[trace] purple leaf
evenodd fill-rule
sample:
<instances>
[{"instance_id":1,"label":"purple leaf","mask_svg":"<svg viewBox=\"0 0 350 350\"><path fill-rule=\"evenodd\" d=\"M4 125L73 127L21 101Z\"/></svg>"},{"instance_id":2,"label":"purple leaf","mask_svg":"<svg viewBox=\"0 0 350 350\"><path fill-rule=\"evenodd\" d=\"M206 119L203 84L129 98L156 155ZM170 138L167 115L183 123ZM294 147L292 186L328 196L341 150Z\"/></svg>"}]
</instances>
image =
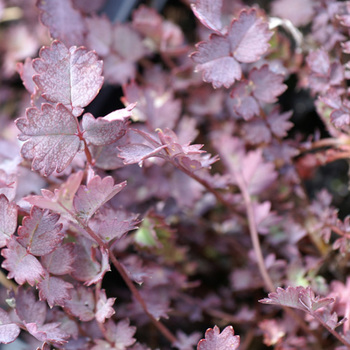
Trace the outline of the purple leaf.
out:
<instances>
[{"instance_id":1,"label":"purple leaf","mask_svg":"<svg viewBox=\"0 0 350 350\"><path fill-rule=\"evenodd\" d=\"M142 144L138 144L134 143L136 144L130 144L123 146L119 147L120 151L121 151L119 155L123 160L125 165L126 164L130 164L139 163L146 159L157 155L160 151L166 147L166 145L163 145L158 147L154 149L146 145Z\"/></svg>"},{"instance_id":2,"label":"purple leaf","mask_svg":"<svg viewBox=\"0 0 350 350\"><path fill-rule=\"evenodd\" d=\"M218 150L221 158L223 162L232 175L232 182L239 185L243 180L251 195L256 195L260 193L274 182L277 177L277 174L274 170L274 164L271 162L266 162L263 158L262 149L257 149L246 153L243 142L239 139L226 134L219 134L213 141L215 146Z\"/></svg>"},{"instance_id":3,"label":"purple leaf","mask_svg":"<svg viewBox=\"0 0 350 350\"><path fill-rule=\"evenodd\" d=\"M22 80L23 84L29 93L33 95L37 90L37 86L35 84L33 80L33 75L37 73L35 71L32 65L32 59L28 56L23 64L22 62L17 63L17 70Z\"/></svg>"},{"instance_id":4,"label":"purple leaf","mask_svg":"<svg viewBox=\"0 0 350 350\"><path fill-rule=\"evenodd\" d=\"M78 286L78 287L72 290L72 296L71 300L65 300L64 310L73 316L78 317L81 321L85 322L93 320L95 316L94 311L95 306L95 302L93 292L91 289L86 288L82 286Z\"/></svg>"},{"instance_id":5,"label":"purple leaf","mask_svg":"<svg viewBox=\"0 0 350 350\"><path fill-rule=\"evenodd\" d=\"M260 111L259 103L254 97L250 95L251 91L250 81L242 81L237 83L236 83L234 87L231 92L230 96L232 100L233 107L236 113L242 117L247 121L252 119L255 115L259 115Z\"/></svg>"},{"instance_id":6,"label":"purple leaf","mask_svg":"<svg viewBox=\"0 0 350 350\"><path fill-rule=\"evenodd\" d=\"M253 94L256 99L263 102L269 103L273 103L277 101L277 97L284 92L288 87L283 83L284 77L282 74L277 74L271 71L268 65L263 65L260 69L254 68L249 72L249 78L253 84Z\"/></svg>"},{"instance_id":7,"label":"purple leaf","mask_svg":"<svg viewBox=\"0 0 350 350\"><path fill-rule=\"evenodd\" d=\"M134 105L127 106L127 108L115 111L106 116L102 118L101 117L96 119L89 113L84 114L82 122L82 126L85 132L84 135L85 139L92 144L98 146L108 145L113 143L125 135L126 131L127 131L128 121L131 115L131 111Z\"/></svg>"},{"instance_id":8,"label":"purple leaf","mask_svg":"<svg viewBox=\"0 0 350 350\"><path fill-rule=\"evenodd\" d=\"M234 335L234 330L232 326L227 326L220 334L220 330L216 325L213 329L209 328L205 334L205 339L200 340L197 347L197 350L237 350L240 343L240 337Z\"/></svg>"},{"instance_id":9,"label":"purple leaf","mask_svg":"<svg viewBox=\"0 0 350 350\"><path fill-rule=\"evenodd\" d=\"M214 88L219 88L222 86L228 88L237 80L241 80L242 71L239 63L231 54L231 48L227 36L223 36L215 34L212 34L208 42L202 42L196 45L197 51L191 55L192 58L196 64L197 62L196 71L202 71L204 81L212 83Z\"/></svg>"},{"instance_id":10,"label":"purple leaf","mask_svg":"<svg viewBox=\"0 0 350 350\"><path fill-rule=\"evenodd\" d=\"M51 252L60 245L65 235L61 232L62 224L56 224L60 217L60 214L51 213L47 210L43 210L35 206L31 210L30 216L25 217L22 222L22 226L18 230L18 236L17 241L24 247L26 248L28 252L34 255L39 256L45 255Z\"/></svg>"},{"instance_id":11,"label":"purple leaf","mask_svg":"<svg viewBox=\"0 0 350 350\"><path fill-rule=\"evenodd\" d=\"M86 20L88 31L86 41L88 47L95 50L100 57L106 57L110 52L113 35L112 28L112 24L110 20L105 16L100 16L98 17L95 16L91 17L87 17Z\"/></svg>"},{"instance_id":12,"label":"purple leaf","mask_svg":"<svg viewBox=\"0 0 350 350\"><path fill-rule=\"evenodd\" d=\"M322 76L326 76L329 74L330 66L330 61L328 53L324 50L320 49L319 50L313 51L307 56L306 61L312 71L318 75Z\"/></svg>"},{"instance_id":13,"label":"purple leaf","mask_svg":"<svg viewBox=\"0 0 350 350\"><path fill-rule=\"evenodd\" d=\"M304 26L308 24L314 15L316 2L313 0L296 0L292 1L288 0L274 0L272 3L272 14L279 17L288 19L296 26Z\"/></svg>"},{"instance_id":14,"label":"purple leaf","mask_svg":"<svg viewBox=\"0 0 350 350\"><path fill-rule=\"evenodd\" d=\"M258 117L251 119L248 123L243 123L242 129L245 140L249 142L250 144L257 145L261 143L265 143L267 144L271 142L272 137L270 128L266 125L266 121Z\"/></svg>"},{"instance_id":15,"label":"purple leaf","mask_svg":"<svg viewBox=\"0 0 350 350\"><path fill-rule=\"evenodd\" d=\"M18 175L13 173L9 173L4 170L0 169L0 195L5 195L10 202L14 200L16 196L17 192L18 183L19 177Z\"/></svg>"},{"instance_id":16,"label":"purple leaf","mask_svg":"<svg viewBox=\"0 0 350 350\"><path fill-rule=\"evenodd\" d=\"M74 212L73 199L81 183L83 176L83 171L78 172L70 175L68 179L58 188L60 189L55 189L53 194L51 191L44 189L42 191L42 196L35 195L31 196L25 197L25 200L32 204L44 209L49 209L53 211L57 212L66 217L67 217L67 211Z\"/></svg>"},{"instance_id":17,"label":"purple leaf","mask_svg":"<svg viewBox=\"0 0 350 350\"><path fill-rule=\"evenodd\" d=\"M255 8L248 11L242 10L238 19L232 21L231 25L227 34L223 35L212 34L209 41L198 43L196 52L191 55L196 64L197 62L196 70L203 71L203 80L212 83L215 89L224 85L227 89L233 84L235 80L240 80L242 72L239 62L246 63L255 62L268 50L269 46L268 42L272 35L268 28L268 24L258 17Z\"/></svg>"},{"instance_id":18,"label":"purple leaf","mask_svg":"<svg viewBox=\"0 0 350 350\"><path fill-rule=\"evenodd\" d=\"M47 307L46 302L38 301L34 295L33 290L28 289L26 290L22 287L20 287L17 292L17 294L15 298L16 302L16 307L15 311L20 320L26 323L35 323L39 326L43 325L46 319Z\"/></svg>"},{"instance_id":19,"label":"purple leaf","mask_svg":"<svg viewBox=\"0 0 350 350\"><path fill-rule=\"evenodd\" d=\"M116 185L114 185L114 181L112 177L108 176L103 178L102 180L100 176L94 176L87 184L87 186L83 185L80 186L73 201L74 206L78 216L81 219L85 222L88 222L91 217L98 209L112 198L126 186L126 181L123 182Z\"/></svg>"},{"instance_id":20,"label":"purple leaf","mask_svg":"<svg viewBox=\"0 0 350 350\"><path fill-rule=\"evenodd\" d=\"M290 285L287 289L277 288L276 292L269 293L268 298L263 299L258 301L265 304L270 304L290 307L295 308L302 310L306 312L313 312L334 302L334 298L322 298L316 297L310 287L305 288L301 286L295 287L290 287Z\"/></svg>"},{"instance_id":21,"label":"purple leaf","mask_svg":"<svg viewBox=\"0 0 350 350\"><path fill-rule=\"evenodd\" d=\"M263 158L261 149L256 149L258 150L248 152L242 161L242 174L245 181L248 186L248 189L251 195L254 195L262 192L266 188L270 186L277 178L277 174L274 169L274 164L271 162L266 162Z\"/></svg>"},{"instance_id":22,"label":"purple leaf","mask_svg":"<svg viewBox=\"0 0 350 350\"><path fill-rule=\"evenodd\" d=\"M99 91L103 83L102 70L102 62L98 60L96 53L83 47L78 47L73 46L69 50L65 45L58 41L54 41L50 47L45 47L40 50L40 58L33 60L33 67L38 74L33 77L34 82L42 92L42 96L50 102L59 103L63 104L72 111L73 115L78 116L82 113L82 108L89 104L95 97Z\"/></svg>"},{"instance_id":23,"label":"purple leaf","mask_svg":"<svg viewBox=\"0 0 350 350\"><path fill-rule=\"evenodd\" d=\"M115 312L112 306L113 306L114 302L115 302L116 298L109 298L107 299L106 295L105 290L100 290L99 294L99 298L96 304L96 311L95 316L96 320L100 323L104 323L106 319L110 318Z\"/></svg>"},{"instance_id":24,"label":"purple leaf","mask_svg":"<svg viewBox=\"0 0 350 350\"><path fill-rule=\"evenodd\" d=\"M279 112L278 108L273 109L267 118L267 122L270 127L271 130L274 135L281 138L287 136L287 131L293 127L293 123L289 121L289 120L292 115L292 111L285 112L281 114Z\"/></svg>"},{"instance_id":25,"label":"purple leaf","mask_svg":"<svg viewBox=\"0 0 350 350\"><path fill-rule=\"evenodd\" d=\"M177 331L176 335L177 339L176 343L171 344L175 347L180 350L192 350L194 347L198 342L201 336L200 332L195 332L189 335L187 335L181 331Z\"/></svg>"},{"instance_id":26,"label":"purple leaf","mask_svg":"<svg viewBox=\"0 0 350 350\"><path fill-rule=\"evenodd\" d=\"M125 136L117 141L113 143L106 146L90 146L89 148L92 155L93 159L95 159L95 166L101 169L108 170L112 170L125 167L125 166L122 160L119 156L119 152L118 147L124 145L128 142Z\"/></svg>"},{"instance_id":27,"label":"purple leaf","mask_svg":"<svg viewBox=\"0 0 350 350\"><path fill-rule=\"evenodd\" d=\"M147 308L149 312L154 318L158 320L162 318L168 319L169 318L168 314L170 310L170 295L166 293L162 293L160 294L156 292L157 286L153 288L147 288L149 289L143 288L141 291L141 296L145 301ZM144 312L139 303L134 297L133 299L134 303L133 306L136 310L134 312L138 315L143 315Z\"/></svg>"},{"instance_id":28,"label":"purple leaf","mask_svg":"<svg viewBox=\"0 0 350 350\"><path fill-rule=\"evenodd\" d=\"M110 268L108 251L104 250L100 249L101 253L101 265L100 270L96 275L89 279L85 281L85 285L89 286L93 284L98 284L96 283L101 282L106 272L110 271L111 270Z\"/></svg>"},{"instance_id":29,"label":"purple leaf","mask_svg":"<svg viewBox=\"0 0 350 350\"><path fill-rule=\"evenodd\" d=\"M101 9L104 4L105 4L106 0L95 0L91 2L86 2L86 0L73 0L73 7L81 11L86 14L92 14L95 12L96 12Z\"/></svg>"},{"instance_id":30,"label":"purple leaf","mask_svg":"<svg viewBox=\"0 0 350 350\"><path fill-rule=\"evenodd\" d=\"M132 26L145 37L150 38L154 43L158 44L162 41L163 20L162 16L153 8L150 8L144 5L140 5L134 12L133 10L132 19Z\"/></svg>"},{"instance_id":31,"label":"purple leaf","mask_svg":"<svg viewBox=\"0 0 350 350\"><path fill-rule=\"evenodd\" d=\"M101 280L106 272L110 270L109 260L107 252L101 249L101 264L97 261L96 256L98 252L97 248L92 247L93 241L81 238L81 243L76 243L74 247L74 253L75 259L72 265L73 270L71 274L76 279L79 281L83 281L86 285L90 285L96 283Z\"/></svg>"},{"instance_id":32,"label":"purple leaf","mask_svg":"<svg viewBox=\"0 0 350 350\"><path fill-rule=\"evenodd\" d=\"M1 266L9 271L8 278L14 278L17 283L21 285L27 282L32 286L33 286L43 278L40 277L44 275L44 270L42 266L38 260L32 255L27 252L20 244L16 242L15 238L12 238L9 243L7 249L3 249L1 253L5 260Z\"/></svg>"},{"instance_id":33,"label":"purple leaf","mask_svg":"<svg viewBox=\"0 0 350 350\"><path fill-rule=\"evenodd\" d=\"M7 198L4 194L0 194L0 248L4 247L17 228L17 207L15 203L10 203Z\"/></svg>"},{"instance_id":34,"label":"purple leaf","mask_svg":"<svg viewBox=\"0 0 350 350\"><path fill-rule=\"evenodd\" d=\"M197 0L195 3L191 5L193 11L195 15L200 21L203 25L210 29L219 33L221 33L222 29L221 16L222 4L223 6L223 0L218 0L214 1L210 0Z\"/></svg>"},{"instance_id":35,"label":"purple leaf","mask_svg":"<svg viewBox=\"0 0 350 350\"><path fill-rule=\"evenodd\" d=\"M72 265L74 261L73 252L74 247L72 243L68 243L63 245L62 245L49 254L45 255L41 257L41 262L45 269L50 273L56 275L62 275L70 273L73 271Z\"/></svg>"},{"instance_id":36,"label":"purple leaf","mask_svg":"<svg viewBox=\"0 0 350 350\"><path fill-rule=\"evenodd\" d=\"M35 337L37 339L41 341L47 341L53 343L57 346L61 345L67 342L69 335L61 330L59 327L61 323L48 323L41 326L39 326L35 323L27 323L25 325L29 333Z\"/></svg>"},{"instance_id":37,"label":"purple leaf","mask_svg":"<svg viewBox=\"0 0 350 350\"><path fill-rule=\"evenodd\" d=\"M229 30L228 35L231 47L231 52L233 52L236 59L240 62L248 63L257 61L269 48L268 42L273 34L268 28L268 23L259 17L255 9L248 10L250 11L242 10L238 19L233 21Z\"/></svg>"},{"instance_id":38,"label":"purple leaf","mask_svg":"<svg viewBox=\"0 0 350 350\"><path fill-rule=\"evenodd\" d=\"M89 225L100 238L106 243L114 241L121 238L126 233L137 228L136 225L140 222L137 219L137 215L125 213L125 212L120 210L116 211L106 208L106 210L100 210L94 218L90 220Z\"/></svg>"},{"instance_id":39,"label":"purple leaf","mask_svg":"<svg viewBox=\"0 0 350 350\"><path fill-rule=\"evenodd\" d=\"M162 128L174 128L178 120L181 113L181 102L179 99L175 99L173 92L169 87L165 87L165 82L161 82L161 87L155 87L147 86L145 87L137 85L134 81L129 84L123 86L124 97L122 99L123 103L129 107L131 105L135 106L133 113L133 120L140 121L145 121L150 129Z\"/></svg>"},{"instance_id":40,"label":"purple leaf","mask_svg":"<svg viewBox=\"0 0 350 350\"><path fill-rule=\"evenodd\" d=\"M106 339L113 343L115 349L124 349L134 344L136 340L133 337L136 331L136 327L130 325L129 319L124 319L120 321L116 324L111 319L106 322L105 328L106 326Z\"/></svg>"},{"instance_id":41,"label":"purple leaf","mask_svg":"<svg viewBox=\"0 0 350 350\"><path fill-rule=\"evenodd\" d=\"M17 338L20 332L20 328L17 324L12 322L7 312L2 309L0 309L0 343L7 344L11 343L12 342Z\"/></svg>"},{"instance_id":42,"label":"purple leaf","mask_svg":"<svg viewBox=\"0 0 350 350\"><path fill-rule=\"evenodd\" d=\"M116 84L125 84L129 81L135 78L136 72L136 67L135 63L147 53L147 51L139 34L132 27L125 24L118 23L113 26L111 34L102 32L103 38L107 35L107 39L111 35L112 39L110 46L110 53L104 57L104 74L108 82Z\"/></svg>"},{"instance_id":43,"label":"purple leaf","mask_svg":"<svg viewBox=\"0 0 350 350\"><path fill-rule=\"evenodd\" d=\"M84 42L84 35L86 30L83 16L80 12L73 8L71 0L62 0L58 1L52 0L38 0L37 5L40 11L40 18L43 24L48 27L52 38L61 40L68 46L79 45Z\"/></svg>"},{"instance_id":44,"label":"purple leaf","mask_svg":"<svg viewBox=\"0 0 350 350\"><path fill-rule=\"evenodd\" d=\"M246 120L250 120L255 115L260 115L260 105L262 102L267 103L271 103L276 102L278 96L286 90L287 86L283 84L284 76L281 74L276 74L269 70L268 65L265 65L258 69L254 68L250 71L248 80L246 80L236 83L230 95L232 97L232 101L235 112L241 116Z\"/></svg>"},{"instance_id":45,"label":"purple leaf","mask_svg":"<svg viewBox=\"0 0 350 350\"><path fill-rule=\"evenodd\" d=\"M63 307L66 300L71 300L71 295L70 290L74 286L70 283L65 281L60 278L55 277L51 276L47 273L42 281L38 283L39 294L40 300L46 300L51 308L55 305L59 305Z\"/></svg>"},{"instance_id":46,"label":"purple leaf","mask_svg":"<svg viewBox=\"0 0 350 350\"><path fill-rule=\"evenodd\" d=\"M180 27L172 21L165 20L156 10L155 8L150 8L142 5L133 12L132 26L146 38L149 47L152 51L164 53L171 55L181 55L186 49L184 46L184 36Z\"/></svg>"},{"instance_id":47,"label":"purple leaf","mask_svg":"<svg viewBox=\"0 0 350 350\"><path fill-rule=\"evenodd\" d=\"M72 161L81 146L76 118L72 115L70 111L61 104L57 104L56 107L49 104L42 104L41 110L34 108L27 109L27 118L18 118L16 122L18 129L22 132L19 136L20 141L26 141L22 147L21 152L23 157L32 160L32 169L42 171L46 177L55 171L62 172Z\"/></svg>"}]
</instances>

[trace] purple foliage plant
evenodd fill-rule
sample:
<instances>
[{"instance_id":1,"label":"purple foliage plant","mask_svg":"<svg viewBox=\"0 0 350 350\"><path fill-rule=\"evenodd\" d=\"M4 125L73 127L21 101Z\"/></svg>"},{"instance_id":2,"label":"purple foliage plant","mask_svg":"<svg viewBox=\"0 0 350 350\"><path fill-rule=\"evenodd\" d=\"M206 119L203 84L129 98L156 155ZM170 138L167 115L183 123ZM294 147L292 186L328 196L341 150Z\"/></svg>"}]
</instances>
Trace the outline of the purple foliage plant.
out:
<instances>
[{"instance_id":1,"label":"purple foliage plant","mask_svg":"<svg viewBox=\"0 0 350 350\"><path fill-rule=\"evenodd\" d=\"M347 162L350 157L350 106L348 82L350 78L350 1L320 0L277 0L247 4L238 0L187 0L167 2L162 10L146 2L134 6L127 21L109 20L105 0L0 0L1 68L0 107L0 339L1 349L134 350L160 349L197 350L274 349L279 350L350 349L350 218L346 201L348 193ZM307 131L300 126L300 118L312 125ZM321 175L334 168L334 174Z\"/></svg>"}]
</instances>

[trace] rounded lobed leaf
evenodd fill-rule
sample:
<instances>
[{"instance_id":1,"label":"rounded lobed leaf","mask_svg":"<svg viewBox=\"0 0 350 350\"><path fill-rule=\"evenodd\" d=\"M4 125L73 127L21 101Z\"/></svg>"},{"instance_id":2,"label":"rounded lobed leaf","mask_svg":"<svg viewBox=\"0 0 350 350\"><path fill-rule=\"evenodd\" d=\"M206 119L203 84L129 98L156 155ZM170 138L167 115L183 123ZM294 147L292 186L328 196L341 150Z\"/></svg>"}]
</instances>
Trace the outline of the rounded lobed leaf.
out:
<instances>
[{"instance_id":1,"label":"rounded lobed leaf","mask_svg":"<svg viewBox=\"0 0 350 350\"><path fill-rule=\"evenodd\" d=\"M232 326L227 326L220 334L220 330L216 325L213 329L209 328L205 334L205 339L200 340L197 347L197 350L233 350L238 349L240 342L240 337L234 335L234 330Z\"/></svg>"},{"instance_id":2,"label":"rounded lobed leaf","mask_svg":"<svg viewBox=\"0 0 350 350\"><path fill-rule=\"evenodd\" d=\"M214 0L216 1L208 0L198 0L191 6L195 15L200 21L206 27L217 32L221 32L222 28L221 18L221 14L223 2L223 0Z\"/></svg>"},{"instance_id":3,"label":"rounded lobed leaf","mask_svg":"<svg viewBox=\"0 0 350 350\"><path fill-rule=\"evenodd\" d=\"M17 324L12 322L7 312L2 309L0 309L0 343L7 344L11 343L12 342L17 338L20 332L20 328Z\"/></svg>"},{"instance_id":4,"label":"rounded lobed leaf","mask_svg":"<svg viewBox=\"0 0 350 350\"><path fill-rule=\"evenodd\" d=\"M60 278L52 276L46 274L43 280L38 284L39 294L40 300L46 300L51 308L56 305L64 306L65 301L71 299L71 295L70 290L74 286L70 283L65 281Z\"/></svg>"},{"instance_id":5,"label":"rounded lobed leaf","mask_svg":"<svg viewBox=\"0 0 350 350\"><path fill-rule=\"evenodd\" d=\"M55 107L46 103L41 105L41 110L35 108L28 108L26 112L27 117L17 119L16 124L21 133L18 138L22 141L27 141L22 145L21 153L23 157L32 160L32 169L40 171L46 176L51 175L54 171L61 172L70 164L81 146L78 127L76 119L64 105L58 103Z\"/></svg>"},{"instance_id":6,"label":"rounded lobed leaf","mask_svg":"<svg viewBox=\"0 0 350 350\"><path fill-rule=\"evenodd\" d=\"M230 43L230 51L235 59L236 59L240 62L247 63L255 62L268 50L269 46L268 42L273 34L268 27L268 23L258 16L257 12L254 8L250 10L242 10L238 19L232 21L231 26L228 32L228 39Z\"/></svg>"},{"instance_id":7,"label":"rounded lobed leaf","mask_svg":"<svg viewBox=\"0 0 350 350\"><path fill-rule=\"evenodd\" d=\"M72 6L72 2L69 0L62 0L58 1L54 0L38 0L37 6L41 12L40 14L40 18L43 24L48 27L52 38L60 39L68 46L79 44L83 42L86 29L84 18L81 13Z\"/></svg>"},{"instance_id":8,"label":"rounded lobed leaf","mask_svg":"<svg viewBox=\"0 0 350 350\"><path fill-rule=\"evenodd\" d=\"M27 249L27 251L34 255L40 256L48 254L58 247L64 238L64 234L60 232L62 228L62 224L56 224L60 218L60 214L51 213L47 210L43 210L35 206L31 210L30 216L23 219L22 226L19 227L17 240L21 245Z\"/></svg>"},{"instance_id":9,"label":"rounded lobed leaf","mask_svg":"<svg viewBox=\"0 0 350 350\"><path fill-rule=\"evenodd\" d=\"M9 242L8 248L3 250L1 253L5 260L1 266L9 271L8 278L14 278L17 283L21 285L27 282L32 286L37 282L41 280L44 274L44 270L42 266L38 260L31 254L27 253L26 249L21 246L13 237Z\"/></svg>"},{"instance_id":10,"label":"rounded lobed leaf","mask_svg":"<svg viewBox=\"0 0 350 350\"><path fill-rule=\"evenodd\" d=\"M74 206L77 213L78 217L87 222L97 210L99 208L113 197L119 192L126 186L126 181L123 182L116 185L114 185L114 181L112 177L108 176L103 178L102 180L100 176L95 176L88 182L87 186L83 185L80 186L73 201Z\"/></svg>"},{"instance_id":11,"label":"rounded lobed leaf","mask_svg":"<svg viewBox=\"0 0 350 350\"><path fill-rule=\"evenodd\" d=\"M40 58L33 60L33 67L38 74L33 76L33 80L41 91L43 97L49 101L56 103L62 103L77 116L81 114L82 108L89 104L95 97L98 93L103 83L102 70L102 61L99 61L97 54L93 51L88 51L86 48L73 46L68 49L61 41L54 41L50 47L45 47L40 50Z\"/></svg>"}]
</instances>

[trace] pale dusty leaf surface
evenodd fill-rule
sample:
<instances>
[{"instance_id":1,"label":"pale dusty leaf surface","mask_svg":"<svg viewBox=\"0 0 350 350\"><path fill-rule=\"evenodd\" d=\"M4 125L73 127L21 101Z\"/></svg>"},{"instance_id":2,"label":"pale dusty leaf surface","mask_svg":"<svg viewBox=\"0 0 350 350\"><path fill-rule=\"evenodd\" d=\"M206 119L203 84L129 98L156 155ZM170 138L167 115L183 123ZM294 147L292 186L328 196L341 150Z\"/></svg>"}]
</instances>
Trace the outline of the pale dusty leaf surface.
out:
<instances>
[{"instance_id":1,"label":"pale dusty leaf surface","mask_svg":"<svg viewBox=\"0 0 350 350\"><path fill-rule=\"evenodd\" d=\"M17 119L16 123L18 128L21 132L19 139L25 142L22 147L21 152L23 157L32 160L32 169L40 171L46 176L51 175L54 171L61 172L69 165L80 148L81 147L76 118L71 113L64 105L58 103L55 107L49 104L42 104L41 110L33 107L26 110L27 117Z\"/></svg>"}]
</instances>

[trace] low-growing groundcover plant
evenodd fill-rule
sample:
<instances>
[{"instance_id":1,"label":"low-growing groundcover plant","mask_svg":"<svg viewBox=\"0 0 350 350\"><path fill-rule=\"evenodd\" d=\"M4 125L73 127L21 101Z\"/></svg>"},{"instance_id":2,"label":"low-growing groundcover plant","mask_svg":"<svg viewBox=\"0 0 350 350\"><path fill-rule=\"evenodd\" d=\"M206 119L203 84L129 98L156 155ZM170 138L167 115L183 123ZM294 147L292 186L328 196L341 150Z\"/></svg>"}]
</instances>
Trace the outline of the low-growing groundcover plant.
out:
<instances>
[{"instance_id":1,"label":"low-growing groundcover plant","mask_svg":"<svg viewBox=\"0 0 350 350\"><path fill-rule=\"evenodd\" d=\"M129 19L114 21L106 16L107 6L103 0L0 0L1 65L0 220L1 275L0 302L0 342L3 349L141 350L146 349L212 350L217 349L338 349L350 349L350 283L349 272L350 224L347 208L339 202L347 193L346 161L350 156L350 104L349 100L350 2L329 0L273 0L270 4L224 0L169 1L161 11L157 1L135 4ZM336 164L335 171L322 182L322 170L328 164ZM303 116L311 119L311 126L305 131L296 125Z\"/></svg>"}]
</instances>

